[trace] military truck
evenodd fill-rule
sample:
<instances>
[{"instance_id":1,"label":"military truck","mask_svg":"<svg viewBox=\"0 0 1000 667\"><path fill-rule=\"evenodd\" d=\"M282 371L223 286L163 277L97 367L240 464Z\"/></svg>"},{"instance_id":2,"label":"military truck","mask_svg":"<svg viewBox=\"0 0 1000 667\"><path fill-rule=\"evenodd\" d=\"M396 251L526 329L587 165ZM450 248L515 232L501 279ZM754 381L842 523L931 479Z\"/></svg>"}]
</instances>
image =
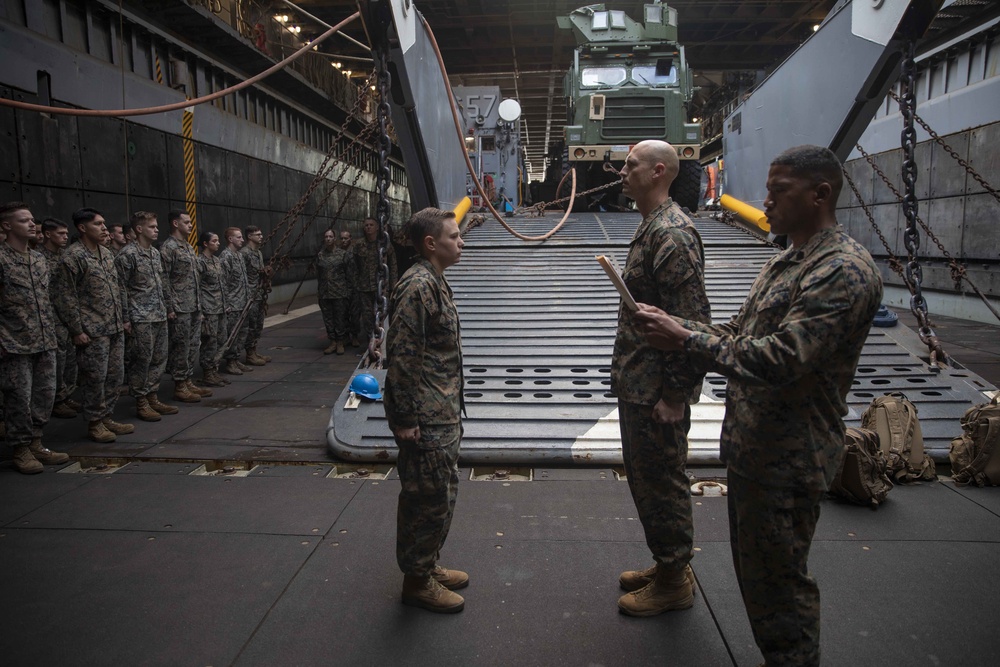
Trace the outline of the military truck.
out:
<instances>
[{"instance_id":1,"label":"military truck","mask_svg":"<svg viewBox=\"0 0 1000 667\"><path fill-rule=\"evenodd\" d=\"M569 124L564 129L561 165L550 171L556 182L571 167L577 167L578 192L613 180L617 177L603 168L606 162L620 170L632 145L646 139L662 139L674 145L681 159L681 170L670 193L677 202L693 211L697 209L702 172L699 162L702 135L700 125L689 118L687 108L695 91L683 46L677 43L677 11L657 1L643 5L643 22L635 21L620 10L608 10L603 3L585 6L557 19L560 28L572 30L578 44L564 82L568 105ZM579 204L582 211L619 203L620 188L595 194Z\"/></svg>"}]
</instances>

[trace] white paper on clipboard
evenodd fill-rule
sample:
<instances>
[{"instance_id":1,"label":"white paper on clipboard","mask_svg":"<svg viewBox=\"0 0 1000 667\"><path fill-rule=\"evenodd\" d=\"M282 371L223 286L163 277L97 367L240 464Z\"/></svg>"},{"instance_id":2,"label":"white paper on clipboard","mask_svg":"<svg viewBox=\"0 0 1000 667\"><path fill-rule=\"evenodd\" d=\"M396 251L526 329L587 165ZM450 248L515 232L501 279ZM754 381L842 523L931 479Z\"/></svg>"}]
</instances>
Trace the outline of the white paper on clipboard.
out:
<instances>
[{"instance_id":1,"label":"white paper on clipboard","mask_svg":"<svg viewBox=\"0 0 1000 667\"><path fill-rule=\"evenodd\" d=\"M634 312L638 310L636 302L625 284L618 271L610 259L604 255L600 255L595 257L606 273L620 295L622 300L629 309Z\"/></svg>"}]
</instances>

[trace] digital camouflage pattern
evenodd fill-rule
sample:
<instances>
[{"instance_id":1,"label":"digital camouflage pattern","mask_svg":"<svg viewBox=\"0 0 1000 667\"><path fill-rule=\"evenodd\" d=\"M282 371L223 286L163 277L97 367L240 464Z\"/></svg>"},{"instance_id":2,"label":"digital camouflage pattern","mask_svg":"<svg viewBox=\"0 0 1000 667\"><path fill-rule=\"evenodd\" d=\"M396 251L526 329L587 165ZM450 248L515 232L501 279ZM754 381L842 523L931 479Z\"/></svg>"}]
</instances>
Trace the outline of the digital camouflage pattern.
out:
<instances>
[{"instance_id":1,"label":"digital camouflage pattern","mask_svg":"<svg viewBox=\"0 0 1000 667\"><path fill-rule=\"evenodd\" d=\"M201 313L207 314L220 314L225 312L225 295L223 285L223 268L219 257L215 256L209 257L201 254L198 258L199 286L199 300Z\"/></svg>"},{"instance_id":2,"label":"digital camouflage pattern","mask_svg":"<svg viewBox=\"0 0 1000 667\"><path fill-rule=\"evenodd\" d=\"M351 248L356 266L356 285L358 290L362 292L377 292L378 262L378 239L372 241L362 238L355 241ZM391 293L397 278L397 264L394 250L390 242L386 249L386 260L389 270L389 281L385 288L387 294Z\"/></svg>"},{"instance_id":3,"label":"digital camouflage pattern","mask_svg":"<svg viewBox=\"0 0 1000 667\"><path fill-rule=\"evenodd\" d=\"M422 258L406 272L393 292L391 302L392 321L387 334L388 367L386 376L384 398L385 413L391 428L407 428L459 423L463 404L463 373L459 317L450 286L443 275L439 275L428 260Z\"/></svg>"},{"instance_id":4,"label":"digital camouflage pattern","mask_svg":"<svg viewBox=\"0 0 1000 667\"><path fill-rule=\"evenodd\" d=\"M421 426L420 442L398 444L397 469L401 484L397 512L397 531L396 554L398 566L404 574L423 578L431 574L450 529L456 503L459 479L458 462L462 428L461 423Z\"/></svg>"},{"instance_id":5,"label":"digital camouflage pattern","mask_svg":"<svg viewBox=\"0 0 1000 667\"><path fill-rule=\"evenodd\" d=\"M76 352L68 329L57 316L55 322L55 332L57 340L56 371L56 380L57 386L55 402L60 403L71 397L77 387L77 375ZM38 249L46 260L49 270L50 300L54 305L58 286L57 278L60 262L63 252L62 248L52 251L43 245Z\"/></svg>"},{"instance_id":6,"label":"digital camouflage pattern","mask_svg":"<svg viewBox=\"0 0 1000 667\"><path fill-rule=\"evenodd\" d=\"M93 253L81 241L70 245L65 251L61 261L56 294L55 309L59 318L67 327L73 338L84 332L91 338L114 335L123 332L125 318L124 304L125 297L111 251L99 245Z\"/></svg>"},{"instance_id":7,"label":"digital camouflage pattern","mask_svg":"<svg viewBox=\"0 0 1000 667\"><path fill-rule=\"evenodd\" d=\"M78 379L81 392L84 418L90 422L112 416L119 397L119 387L124 383L124 362L125 336L123 331L109 336L91 337L91 342L84 346L77 347Z\"/></svg>"},{"instance_id":8,"label":"digital camouflage pattern","mask_svg":"<svg viewBox=\"0 0 1000 667\"><path fill-rule=\"evenodd\" d=\"M167 371L175 382L180 382L191 378L199 358L201 335L201 324L202 316L200 312L176 313L174 320L168 320L168 344Z\"/></svg>"},{"instance_id":9,"label":"digital camouflage pattern","mask_svg":"<svg viewBox=\"0 0 1000 667\"><path fill-rule=\"evenodd\" d=\"M6 427L5 440L10 447L28 446L33 438L40 438L53 408L56 390L56 351L51 349L28 354L6 353L0 356L0 392L3 396L2 414Z\"/></svg>"},{"instance_id":10,"label":"digital camouflage pattern","mask_svg":"<svg viewBox=\"0 0 1000 667\"><path fill-rule=\"evenodd\" d=\"M222 313L204 315L200 327L201 340L200 351L200 364L203 370L217 370L219 366L219 356L220 348L225 342L228 337L228 331L226 327L226 315Z\"/></svg>"},{"instance_id":11,"label":"digital camouflage pattern","mask_svg":"<svg viewBox=\"0 0 1000 667\"><path fill-rule=\"evenodd\" d=\"M166 368L168 352L168 327L165 321L158 322L133 322L129 343L126 349L127 358L126 372L130 395L137 398L158 392L161 378Z\"/></svg>"},{"instance_id":12,"label":"digital camouflage pattern","mask_svg":"<svg viewBox=\"0 0 1000 667\"><path fill-rule=\"evenodd\" d=\"M262 286L262 281L265 274L265 265L263 255L260 249L253 249L246 245L239 251L245 264L248 281L248 298L253 302L247 317L247 338L244 344L247 350L255 349L262 333L265 308L264 304L265 296Z\"/></svg>"},{"instance_id":13,"label":"digital camouflage pattern","mask_svg":"<svg viewBox=\"0 0 1000 667\"><path fill-rule=\"evenodd\" d=\"M114 261L123 289L125 319L133 323L166 322L167 312L163 279L163 266L158 249L151 247L144 249L137 243L130 243L122 249Z\"/></svg>"},{"instance_id":14,"label":"digital camouflage pattern","mask_svg":"<svg viewBox=\"0 0 1000 667\"><path fill-rule=\"evenodd\" d=\"M193 313L199 311L198 258L190 244L185 240L180 240L171 235L162 244L159 250L163 267L162 281L166 308L168 313Z\"/></svg>"},{"instance_id":15,"label":"digital camouflage pattern","mask_svg":"<svg viewBox=\"0 0 1000 667\"><path fill-rule=\"evenodd\" d=\"M704 284L704 253L700 236L689 219L675 202L669 199L651 212L638 226L631 242L622 277L636 301L659 307L672 315L700 322L711 322L710 307ZM612 390L620 400L635 404L653 405L660 399L674 403L699 401L704 370L685 352L667 352L655 349L638 329L630 310L622 303L619 309L619 322L614 347L611 372Z\"/></svg>"},{"instance_id":16,"label":"digital camouflage pattern","mask_svg":"<svg viewBox=\"0 0 1000 667\"><path fill-rule=\"evenodd\" d=\"M349 335L353 335L349 325L350 300L353 290L355 264L351 252L337 246L332 250L323 249L319 252L316 263L318 292L318 300L329 340L345 340Z\"/></svg>"},{"instance_id":17,"label":"digital camouflage pattern","mask_svg":"<svg viewBox=\"0 0 1000 667\"><path fill-rule=\"evenodd\" d=\"M224 306L227 313L235 311L240 312L246 306L248 298L248 282L245 264L240 255L232 251L227 247L219 253L218 257L222 267L222 287L225 298Z\"/></svg>"},{"instance_id":18,"label":"digital camouflage pattern","mask_svg":"<svg viewBox=\"0 0 1000 667\"><path fill-rule=\"evenodd\" d=\"M344 341L350 336L348 319L349 311L349 300L345 298L333 299L320 298L318 301L328 339L332 341Z\"/></svg>"},{"instance_id":19,"label":"digital camouflage pattern","mask_svg":"<svg viewBox=\"0 0 1000 667\"><path fill-rule=\"evenodd\" d=\"M239 327L235 336L230 345L225 351L223 357L226 360L238 360L247 340L249 327L248 319L247 317ZM237 327L242 312L233 310L225 313L227 339ZM225 344L225 339L220 343Z\"/></svg>"},{"instance_id":20,"label":"digital camouflage pattern","mask_svg":"<svg viewBox=\"0 0 1000 667\"><path fill-rule=\"evenodd\" d=\"M47 261L38 251L29 250L23 254L6 243L0 243L0 347L6 354L32 354L58 348L55 327L56 321L50 300L50 276Z\"/></svg>"},{"instance_id":21,"label":"digital camouflage pattern","mask_svg":"<svg viewBox=\"0 0 1000 667\"><path fill-rule=\"evenodd\" d=\"M685 327L696 332L684 343L687 350L706 360L710 368L728 377L726 411L720 442L720 454L731 470L744 477L771 486L826 490L835 475L844 446L846 400L863 346L882 295L882 281L870 254L839 227L819 232L801 248L790 247L769 261L759 274L738 314L728 323L711 325L685 321Z\"/></svg>"}]
</instances>

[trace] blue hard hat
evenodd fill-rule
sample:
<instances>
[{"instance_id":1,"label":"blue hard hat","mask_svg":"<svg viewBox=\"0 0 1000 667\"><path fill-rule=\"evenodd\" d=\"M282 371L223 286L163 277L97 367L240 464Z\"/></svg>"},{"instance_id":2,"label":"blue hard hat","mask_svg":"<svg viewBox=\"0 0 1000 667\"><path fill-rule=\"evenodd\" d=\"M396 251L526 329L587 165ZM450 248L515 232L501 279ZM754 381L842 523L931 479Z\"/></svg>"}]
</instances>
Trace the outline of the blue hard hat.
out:
<instances>
[{"instance_id":1,"label":"blue hard hat","mask_svg":"<svg viewBox=\"0 0 1000 667\"><path fill-rule=\"evenodd\" d=\"M381 399L382 397L378 381L372 374L358 374L352 380L350 386L350 390L359 396L371 399Z\"/></svg>"}]
</instances>

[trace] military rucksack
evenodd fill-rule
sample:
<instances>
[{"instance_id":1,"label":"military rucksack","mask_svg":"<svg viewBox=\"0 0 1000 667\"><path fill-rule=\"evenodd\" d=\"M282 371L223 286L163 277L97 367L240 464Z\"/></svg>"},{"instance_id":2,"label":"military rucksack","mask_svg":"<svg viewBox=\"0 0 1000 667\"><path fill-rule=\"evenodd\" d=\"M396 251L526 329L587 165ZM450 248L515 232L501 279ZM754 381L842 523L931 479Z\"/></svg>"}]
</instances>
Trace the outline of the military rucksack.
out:
<instances>
[{"instance_id":1,"label":"military rucksack","mask_svg":"<svg viewBox=\"0 0 1000 667\"><path fill-rule=\"evenodd\" d=\"M936 472L934 462L924 451L922 433L917 415L917 408L901 393L896 392L874 399L861 417L861 427L878 433L881 449L887 457L890 477L893 481L904 482L936 479Z\"/></svg>"},{"instance_id":2,"label":"military rucksack","mask_svg":"<svg viewBox=\"0 0 1000 667\"><path fill-rule=\"evenodd\" d=\"M893 485L887 475L888 463L886 456L880 447L878 435L874 431L863 429L847 428L845 436L845 452L836 475L830 487L830 493L857 504L869 506L876 509L886 498Z\"/></svg>"},{"instance_id":3,"label":"military rucksack","mask_svg":"<svg viewBox=\"0 0 1000 667\"><path fill-rule=\"evenodd\" d=\"M952 440L949 454L954 481L958 486L973 483L981 487L987 485L1000 485L1000 401L1000 391L990 402L970 408L961 419L963 434L959 437Z\"/></svg>"}]
</instances>

